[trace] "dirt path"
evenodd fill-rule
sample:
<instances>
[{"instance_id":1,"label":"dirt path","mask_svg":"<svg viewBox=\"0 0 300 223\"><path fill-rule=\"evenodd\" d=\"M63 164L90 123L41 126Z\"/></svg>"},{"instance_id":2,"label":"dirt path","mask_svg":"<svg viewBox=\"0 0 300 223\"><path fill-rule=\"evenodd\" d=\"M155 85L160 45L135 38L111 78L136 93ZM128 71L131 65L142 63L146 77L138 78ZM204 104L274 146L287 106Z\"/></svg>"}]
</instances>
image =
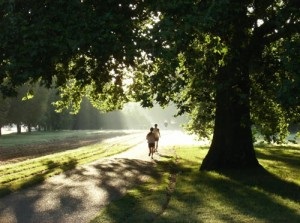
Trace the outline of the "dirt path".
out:
<instances>
[{"instance_id":1,"label":"dirt path","mask_svg":"<svg viewBox=\"0 0 300 223\"><path fill-rule=\"evenodd\" d=\"M154 174L154 170L155 160L159 159L159 155L155 155L153 162L148 155L146 141L123 153L88 164L67 172L48 179L41 185L37 186L12 194L0 199L0 223L81 223L88 222L95 217L98 211L111 201L120 197L125 194L128 189L144 181L149 176ZM182 144L195 144L192 138L178 131L166 131L161 138L159 152L163 153L166 146Z\"/></svg>"}]
</instances>

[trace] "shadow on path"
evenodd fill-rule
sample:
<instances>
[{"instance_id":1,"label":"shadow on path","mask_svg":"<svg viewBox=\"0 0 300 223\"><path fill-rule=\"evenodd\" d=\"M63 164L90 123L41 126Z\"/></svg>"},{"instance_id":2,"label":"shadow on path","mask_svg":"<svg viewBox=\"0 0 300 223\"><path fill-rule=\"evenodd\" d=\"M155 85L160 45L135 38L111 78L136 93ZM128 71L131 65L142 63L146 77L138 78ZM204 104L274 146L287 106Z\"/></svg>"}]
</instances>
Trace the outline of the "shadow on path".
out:
<instances>
[{"instance_id":1,"label":"shadow on path","mask_svg":"<svg viewBox=\"0 0 300 223\"><path fill-rule=\"evenodd\" d=\"M159 178L159 175L155 173L154 162L150 162L132 159L108 159L101 162L97 162L91 165L80 167L62 174L58 175L46 180L44 184L17 192L0 199L0 223L15 223L19 222L26 223L41 222L66 223L87 222L93 218L98 211L112 200L120 198L130 188L143 183L149 176Z\"/></svg>"}]
</instances>

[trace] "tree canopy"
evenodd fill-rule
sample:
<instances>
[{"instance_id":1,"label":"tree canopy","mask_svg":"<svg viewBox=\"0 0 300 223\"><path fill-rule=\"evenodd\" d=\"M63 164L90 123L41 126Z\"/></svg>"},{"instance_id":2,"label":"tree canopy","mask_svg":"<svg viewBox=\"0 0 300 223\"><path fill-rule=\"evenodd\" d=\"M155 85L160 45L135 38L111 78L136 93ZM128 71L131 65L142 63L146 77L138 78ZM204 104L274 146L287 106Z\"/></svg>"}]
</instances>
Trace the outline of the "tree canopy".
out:
<instances>
[{"instance_id":1,"label":"tree canopy","mask_svg":"<svg viewBox=\"0 0 300 223\"><path fill-rule=\"evenodd\" d=\"M255 125L269 140L282 141L289 122L299 122L300 106L300 77L299 73L300 49L300 4L298 0L248 0L244 1L228 0L178 0L170 1L130 0L107 0L103 1L83 0L53 1L14 0L16 1L1 1L0 40L1 58L0 71L1 79L0 89L3 94L10 95L14 93L14 87L23 83L40 81L49 88L53 84L61 90L62 101L56 104L61 108L69 105L75 107L79 104L81 96L87 95L95 106L104 110L111 110L121 107L123 103L131 100L140 101L143 106L152 106L155 100L163 106L173 101L177 106L180 113L190 113L192 118L189 128L201 137L213 133L212 145L201 167L204 170L241 167L259 167L253 148L251 128Z\"/></svg>"}]
</instances>

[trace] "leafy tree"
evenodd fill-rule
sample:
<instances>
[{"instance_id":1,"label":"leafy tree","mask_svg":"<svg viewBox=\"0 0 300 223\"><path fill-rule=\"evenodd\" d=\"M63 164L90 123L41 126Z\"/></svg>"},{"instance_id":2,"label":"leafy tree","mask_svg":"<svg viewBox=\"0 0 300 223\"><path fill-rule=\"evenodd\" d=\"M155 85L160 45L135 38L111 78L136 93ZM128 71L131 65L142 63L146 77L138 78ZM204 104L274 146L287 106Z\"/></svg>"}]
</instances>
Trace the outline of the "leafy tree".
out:
<instances>
[{"instance_id":1,"label":"leafy tree","mask_svg":"<svg viewBox=\"0 0 300 223\"><path fill-rule=\"evenodd\" d=\"M152 9L161 12L160 19L153 28L151 40L154 40L153 56L155 60L154 72L146 77L141 76L145 83L149 82L149 90L155 99L164 104L171 100L175 101L182 112L188 112L192 114L191 130L206 137L206 130L213 127L213 137L210 149L201 166L201 170L213 170L227 168L246 168L259 166L254 151L251 130L251 125L255 124L269 137L283 139L281 133L287 130L287 123L293 119L299 121L299 62L299 51L300 41L298 32L300 27L299 2L290 0L284 1L162 1ZM146 92L138 98L146 97Z\"/></svg>"},{"instance_id":2,"label":"leafy tree","mask_svg":"<svg viewBox=\"0 0 300 223\"><path fill-rule=\"evenodd\" d=\"M10 100L7 98L3 98L3 97L0 93L0 136L2 135L2 131L1 130L4 125L8 124L8 120L7 115L10 105Z\"/></svg>"},{"instance_id":3,"label":"leafy tree","mask_svg":"<svg viewBox=\"0 0 300 223\"><path fill-rule=\"evenodd\" d=\"M49 90L36 84L29 89L32 93L28 92L26 96L21 99L23 100L19 102L22 104L22 113L23 111L22 123L27 126L28 132L31 132L33 126L34 127L39 127L40 123L41 125L43 120L47 109L48 109L47 105L47 101L49 96Z\"/></svg>"},{"instance_id":4,"label":"leafy tree","mask_svg":"<svg viewBox=\"0 0 300 223\"><path fill-rule=\"evenodd\" d=\"M26 125L29 132L31 132L31 127L38 127L41 123L43 119L47 109L47 102L48 98L49 90L43 87L38 86L37 84L31 85L26 84L17 89L18 97L9 98L10 104L9 109L6 109L7 115L7 119L9 124L16 124L18 133L21 133L21 125Z\"/></svg>"},{"instance_id":5,"label":"leafy tree","mask_svg":"<svg viewBox=\"0 0 300 223\"><path fill-rule=\"evenodd\" d=\"M17 133L20 134L21 134L21 127L24 123L24 118L26 114L25 105L26 103L24 99L25 99L30 96L29 92L30 86L26 85L22 85L24 86L18 88L17 90L18 96L16 97L11 98L10 109L9 107L8 114L8 120L9 124L15 124L17 127Z\"/></svg>"},{"instance_id":6,"label":"leafy tree","mask_svg":"<svg viewBox=\"0 0 300 223\"><path fill-rule=\"evenodd\" d=\"M75 130L82 129L97 129L101 128L100 123L100 111L93 107L90 102L87 98L83 98L83 100L82 100L79 112L75 115L74 120L73 129L77 129Z\"/></svg>"},{"instance_id":7,"label":"leafy tree","mask_svg":"<svg viewBox=\"0 0 300 223\"><path fill-rule=\"evenodd\" d=\"M126 64L132 63L137 52L135 50L134 32L132 31L136 25L136 10L134 5L136 1L127 0L121 1L117 0L103 1L80 0L50 1L46 0L38 1L31 0L25 1L14 0L16 1L1 1L0 39L1 44L0 49L1 53L0 58L1 64L0 69L1 91L6 94L14 95L14 87L29 81L34 82L39 80L48 87L52 85L54 75L57 86L69 87L70 80L77 80L73 87L79 92L88 85L92 85L90 96L96 99L107 100L107 106L111 102L115 104L124 97L123 90L120 85L121 77L116 71ZM64 95L64 99L77 98L74 101L79 109L80 102L78 98L79 94ZM116 96L107 97L108 94Z\"/></svg>"},{"instance_id":8,"label":"leafy tree","mask_svg":"<svg viewBox=\"0 0 300 223\"><path fill-rule=\"evenodd\" d=\"M126 0L94 1L90 0L46 1L5 1L1 2L0 39L1 57L0 61L1 91L6 94L13 93L14 86L29 81L35 81L41 78L43 83L50 86L55 76L55 83L60 89L63 100L57 103L58 108L67 107L79 108L81 98L85 95L92 101L93 105L104 110L110 110L121 107L123 103L132 100L141 101L143 106L152 106L155 100L164 106L173 101L177 106L180 113L189 113L193 116L189 128L201 136L213 135L211 147L201 166L201 170L216 170L226 168L247 168L259 166L253 147L251 128L253 124L269 138L281 140L289 122L299 122L299 58L300 37L298 33L300 21L299 0L247 0L243 1L231 0L178 0L170 1Z\"/></svg>"},{"instance_id":9,"label":"leafy tree","mask_svg":"<svg viewBox=\"0 0 300 223\"><path fill-rule=\"evenodd\" d=\"M58 91L55 89L50 89L49 92L49 96L47 102L47 108L45 113L44 118L40 124L43 129L47 131L63 130L70 129L72 128L73 122L74 117L71 115L69 110L65 110L61 112L56 112L53 103L59 99Z\"/></svg>"}]
</instances>

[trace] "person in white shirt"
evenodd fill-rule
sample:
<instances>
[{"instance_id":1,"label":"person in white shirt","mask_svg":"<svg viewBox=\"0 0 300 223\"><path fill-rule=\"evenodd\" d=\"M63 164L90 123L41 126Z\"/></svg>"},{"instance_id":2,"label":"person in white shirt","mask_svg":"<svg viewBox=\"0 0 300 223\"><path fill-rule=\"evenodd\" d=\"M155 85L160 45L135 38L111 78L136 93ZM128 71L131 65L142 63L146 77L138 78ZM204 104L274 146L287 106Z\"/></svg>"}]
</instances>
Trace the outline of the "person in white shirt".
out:
<instances>
[{"instance_id":1,"label":"person in white shirt","mask_svg":"<svg viewBox=\"0 0 300 223\"><path fill-rule=\"evenodd\" d=\"M160 131L157 124L155 124L154 127L153 132L155 136L155 148L154 152L158 152L158 143L159 139L161 136Z\"/></svg>"}]
</instances>

